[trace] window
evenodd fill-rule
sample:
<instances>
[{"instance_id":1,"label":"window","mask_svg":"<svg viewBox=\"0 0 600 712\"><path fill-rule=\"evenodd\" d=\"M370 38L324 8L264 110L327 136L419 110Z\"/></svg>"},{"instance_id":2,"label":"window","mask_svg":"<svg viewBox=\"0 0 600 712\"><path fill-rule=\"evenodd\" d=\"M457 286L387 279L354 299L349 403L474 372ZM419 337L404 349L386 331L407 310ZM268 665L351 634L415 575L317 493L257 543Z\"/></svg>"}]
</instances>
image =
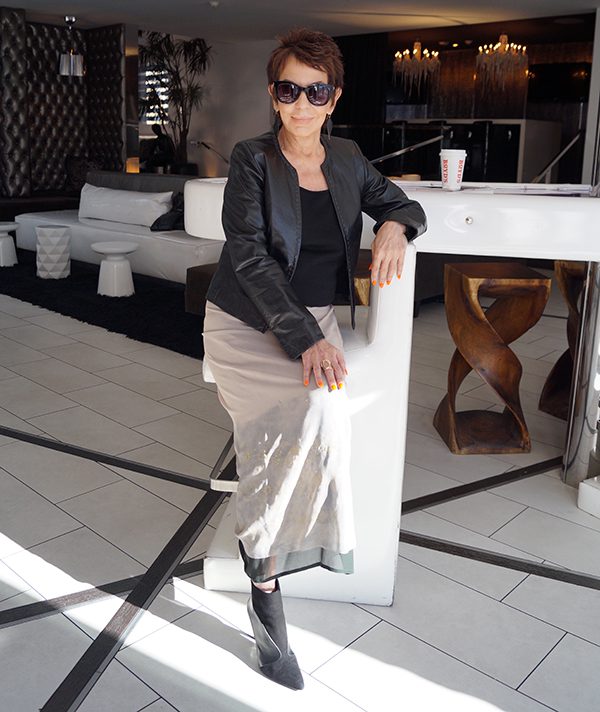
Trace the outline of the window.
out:
<instances>
[{"instance_id":1,"label":"window","mask_svg":"<svg viewBox=\"0 0 600 712\"><path fill-rule=\"evenodd\" d=\"M142 122L151 125L157 123L161 123L161 115L167 114L169 109L168 94L168 76L167 72L144 68L139 70L138 81L139 100L149 102L155 92L160 103L160 109L152 102L153 106L144 113L142 117Z\"/></svg>"}]
</instances>

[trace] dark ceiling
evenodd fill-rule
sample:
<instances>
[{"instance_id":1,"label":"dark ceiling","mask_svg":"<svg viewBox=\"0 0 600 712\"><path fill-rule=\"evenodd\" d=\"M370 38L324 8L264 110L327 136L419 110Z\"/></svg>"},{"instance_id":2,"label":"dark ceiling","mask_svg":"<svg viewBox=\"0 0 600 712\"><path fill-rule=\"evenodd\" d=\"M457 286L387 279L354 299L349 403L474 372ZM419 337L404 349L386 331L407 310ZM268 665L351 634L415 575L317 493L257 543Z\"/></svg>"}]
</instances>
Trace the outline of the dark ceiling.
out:
<instances>
[{"instance_id":1,"label":"dark ceiling","mask_svg":"<svg viewBox=\"0 0 600 712\"><path fill-rule=\"evenodd\" d=\"M417 31L407 31L393 32L388 35L390 47L397 49L411 46L415 40L419 40L431 50L445 51L452 49L452 43L458 43L460 50L470 46L476 48L482 44L496 43L500 34L507 33L509 42L528 45L564 42L578 42L593 41L595 20L595 14L582 14L565 16L480 24L425 29Z\"/></svg>"}]
</instances>

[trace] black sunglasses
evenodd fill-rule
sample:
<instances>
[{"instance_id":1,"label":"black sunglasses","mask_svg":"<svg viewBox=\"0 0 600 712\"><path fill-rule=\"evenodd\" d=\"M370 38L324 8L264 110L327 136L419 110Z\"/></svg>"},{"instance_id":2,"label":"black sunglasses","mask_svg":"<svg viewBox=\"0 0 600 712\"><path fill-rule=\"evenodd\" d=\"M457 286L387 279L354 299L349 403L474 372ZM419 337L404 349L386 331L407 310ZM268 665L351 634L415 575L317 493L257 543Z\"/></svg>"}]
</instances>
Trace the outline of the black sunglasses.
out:
<instances>
[{"instance_id":1,"label":"black sunglasses","mask_svg":"<svg viewBox=\"0 0 600 712\"><path fill-rule=\"evenodd\" d=\"M275 95L276 99L281 102L287 104L291 104L297 101L302 91L305 93L310 103L317 106L324 106L329 102L335 89L333 85L320 82L314 83L306 87L301 86L289 81L274 81Z\"/></svg>"}]
</instances>

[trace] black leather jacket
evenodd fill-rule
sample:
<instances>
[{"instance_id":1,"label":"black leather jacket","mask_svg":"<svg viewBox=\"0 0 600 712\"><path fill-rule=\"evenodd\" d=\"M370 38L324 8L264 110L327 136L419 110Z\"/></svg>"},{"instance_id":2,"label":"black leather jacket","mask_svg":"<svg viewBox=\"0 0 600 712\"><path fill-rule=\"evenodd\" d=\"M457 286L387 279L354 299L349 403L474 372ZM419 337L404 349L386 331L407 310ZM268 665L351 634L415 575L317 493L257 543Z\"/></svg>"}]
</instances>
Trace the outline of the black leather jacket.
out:
<instances>
[{"instance_id":1,"label":"black leather jacket","mask_svg":"<svg viewBox=\"0 0 600 712\"><path fill-rule=\"evenodd\" d=\"M269 133L238 143L232 152L228 182L225 188L222 218L226 240L217 270L208 290L207 299L225 311L261 331L271 330L287 354L294 359L323 337L316 320L299 300L290 284L300 251L302 233L300 192L297 172L282 153L275 133ZM363 211L376 220L375 231L384 221L391 220L407 225L407 239L413 239L426 230L426 219L420 204L407 198L402 190L378 172L367 160L352 140L322 136L326 157L322 167L345 242L349 293L354 327L353 276L360 247Z\"/></svg>"}]
</instances>

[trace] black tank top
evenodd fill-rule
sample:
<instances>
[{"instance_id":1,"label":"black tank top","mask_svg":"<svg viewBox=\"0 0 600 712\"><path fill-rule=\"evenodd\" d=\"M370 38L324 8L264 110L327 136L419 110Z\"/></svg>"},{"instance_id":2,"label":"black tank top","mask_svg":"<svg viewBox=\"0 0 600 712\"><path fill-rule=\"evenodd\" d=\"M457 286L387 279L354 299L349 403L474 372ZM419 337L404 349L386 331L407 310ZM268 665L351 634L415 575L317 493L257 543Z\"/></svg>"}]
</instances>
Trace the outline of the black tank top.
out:
<instances>
[{"instance_id":1,"label":"black tank top","mask_svg":"<svg viewBox=\"0 0 600 712\"><path fill-rule=\"evenodd\" d=\"M336 293L347 291L346 283L347 279L343 238L329 190L311 191L301 187L302 231L301 249L297 264L291 283L301 301L307 306L326 306L333 303Z\"/></svg>"}]
</instances>

